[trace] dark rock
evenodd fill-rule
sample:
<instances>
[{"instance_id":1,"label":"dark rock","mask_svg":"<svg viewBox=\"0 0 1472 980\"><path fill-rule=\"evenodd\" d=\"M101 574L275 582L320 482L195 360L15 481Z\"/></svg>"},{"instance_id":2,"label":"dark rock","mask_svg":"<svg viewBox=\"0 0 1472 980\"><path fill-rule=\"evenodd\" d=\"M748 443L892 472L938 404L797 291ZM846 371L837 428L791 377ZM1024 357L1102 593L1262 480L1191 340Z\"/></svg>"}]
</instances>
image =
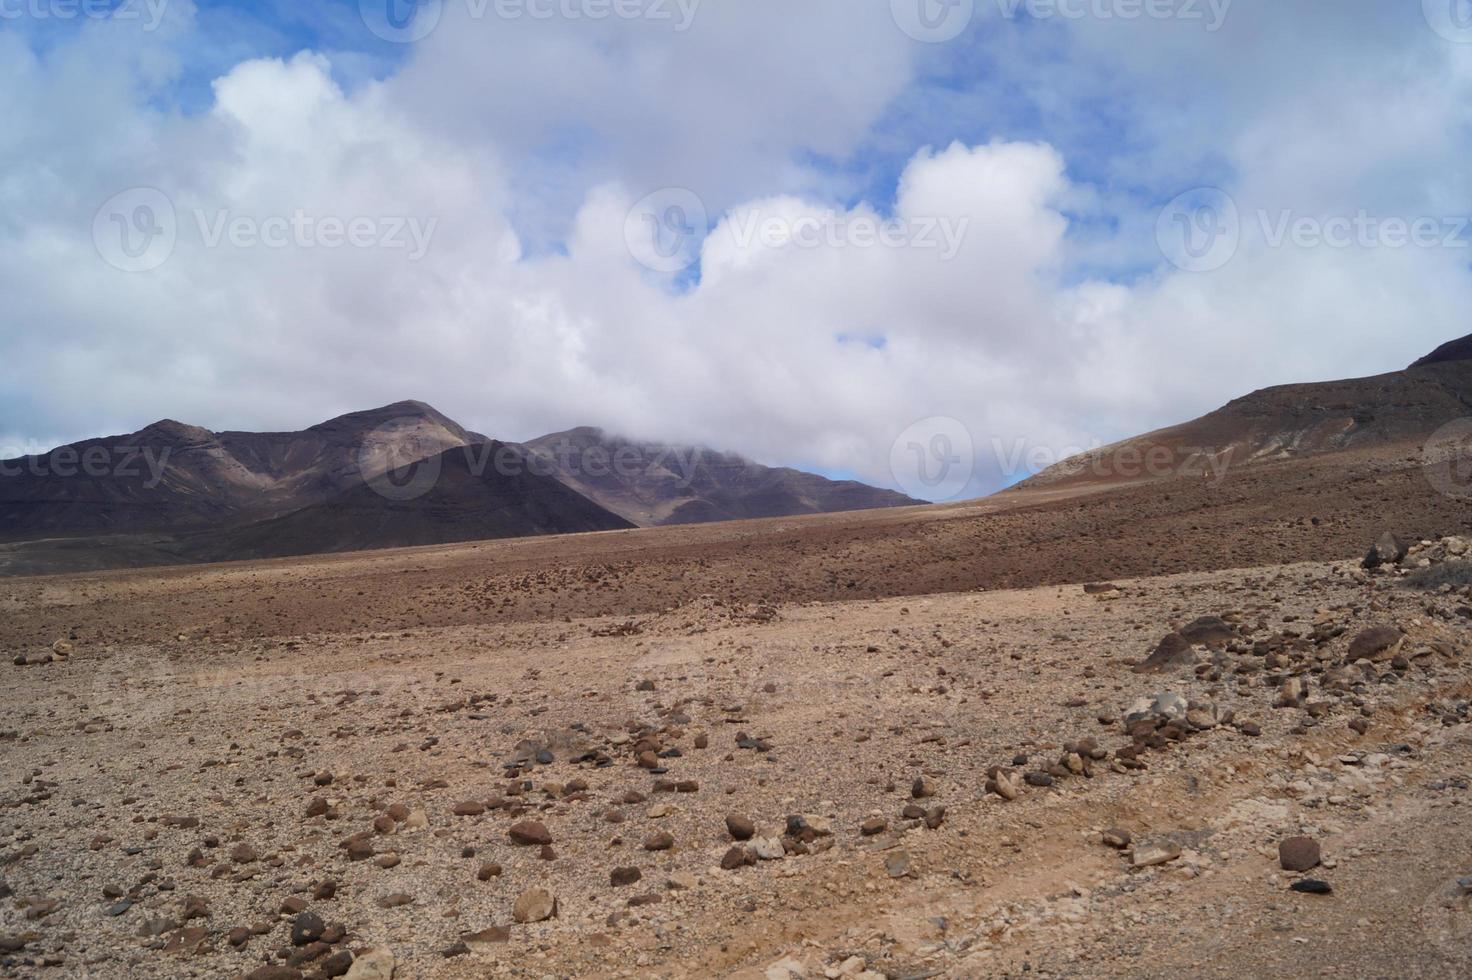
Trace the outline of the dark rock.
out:
<instances>
[{"instance_id":1,"label":"dark rock","mask_svg":"<svg viewBox=\"0 0 1472 980\"><path fill-rule=\"evenodd\" d=\"M1292 872L1302 872L1307 871L1319 865L1321 858L1321 851L1319 843L1310 837L1289 837L1279 844L1279 864L1284 870Z\"/></svg>"},{"instance_id":2,"label":"dark rock","mask_svg":"<svg viewBox=\"0 0 1472 980\"><path fill-rule=\"evenodd\" d=\"M325 922L313 912L305 911L296 916L291 927L291 940L294 946L304 946L320 939L326 928Z\"/></svg>"},{"instance_id":3,"label":"dark rock","mask_svg":"<svg viewBox=\"0 0 1472 980\"><path fill-rule=\"evenodd\" d=\"M1189 642L1180 633L1171 633L1163 638L1152 653L1144 661L1134 668L1134 673L1161 673L1177 668L1191 665L1195 659Z\"/></svg>"}]
</instances>

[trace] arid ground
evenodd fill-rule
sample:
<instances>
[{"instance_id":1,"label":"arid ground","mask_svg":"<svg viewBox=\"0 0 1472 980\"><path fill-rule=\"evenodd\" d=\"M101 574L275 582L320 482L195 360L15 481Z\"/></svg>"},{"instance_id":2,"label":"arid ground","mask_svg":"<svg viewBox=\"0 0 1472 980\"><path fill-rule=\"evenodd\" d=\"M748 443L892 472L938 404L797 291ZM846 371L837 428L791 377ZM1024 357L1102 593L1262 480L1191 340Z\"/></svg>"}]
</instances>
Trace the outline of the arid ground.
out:
<instances>
[{"instance_id":1,"label":"arid ground","mask_svg":"<svg viewBox=\"0 0 1472 980\"><path fill-rule=\"evenodd\" d=\"M1194 480L1092 493L1021 491L974 504L265 562L0 580L0 645L7 657L0 705L0 966L7 975L70 977L519 977L1466 976L1472 973L1472 577L1467 571L1468 503L1434 491L1407 452L1255 467L1215 484ZM1388 530L1414 546L1407 558L1367 572L1360 558Z\"/></svg>"}]
</instances>

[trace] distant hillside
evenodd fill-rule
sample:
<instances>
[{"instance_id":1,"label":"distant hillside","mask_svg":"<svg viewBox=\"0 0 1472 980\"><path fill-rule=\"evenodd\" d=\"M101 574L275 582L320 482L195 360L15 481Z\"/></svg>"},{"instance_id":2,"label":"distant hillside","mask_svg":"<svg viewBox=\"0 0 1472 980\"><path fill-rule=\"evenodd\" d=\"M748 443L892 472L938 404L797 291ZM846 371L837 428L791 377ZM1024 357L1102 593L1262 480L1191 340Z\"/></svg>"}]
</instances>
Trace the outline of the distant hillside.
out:
<instances>
[{"instance_id":1,"label":"distant hillside","mask_svg":"<svg viewBox=\"0 0 1472 980\"><path fill-rule=\"evenodd\" d=\"M326 500L368 477L450 448L484 440L421 402L405 402L343 416L299 432L277 433L215 432L166 419L130 435L88 440L35 457L6 461L0 469L0 540L178 531L243 522L286 513Z\"/></svg>"},{"instance_id":2,"label":"distant hillside","mask_svg":"<svg viewBox=\"0 0 1472 980\"><path fill-rule=\"evenodd\" d=\"M762 466L737 455L686 446L640 442L611 435L600 429L587 427L546 435L525 444L566 485L613 512L641 526L671 525L896 507L923 503L894 492L851 481L835 481L797 470Z\"/></svg>"},{"instance_id":3,"label":"distant hillside","mask_svg":"<svg viewBox=\"0 0 1472 980\"><path fill-rule=\"evenodd\" d=\"M494 443L450 449L396 478L385 473L362 482L322 503L274 519L184 542L183 553L200 560L249 559L441 544L487 539L628 529L634 525L547 476L535 475L524 465L498 466L495 461L523 457L520 448ZM426 477L423 484L416 484L416 472Z\"/></svg>"},{"instance_id":4,"label":"distant hillside","mask_svg":"<svg viewBox=\"0 0 1472 980\"><path fill-rule=\"evenodd\" d=\"M1274 387L1245 396L1197 420L1139 436L1061 462L1019 485L1019 489L1120 484L1161 477L1210 478L1211 466L1241 466L1358 449L1419 444L1449 422L1472 415L1472 336L1451 342L1406 370L1369 378Z\"/></svg>"}]
</instances>

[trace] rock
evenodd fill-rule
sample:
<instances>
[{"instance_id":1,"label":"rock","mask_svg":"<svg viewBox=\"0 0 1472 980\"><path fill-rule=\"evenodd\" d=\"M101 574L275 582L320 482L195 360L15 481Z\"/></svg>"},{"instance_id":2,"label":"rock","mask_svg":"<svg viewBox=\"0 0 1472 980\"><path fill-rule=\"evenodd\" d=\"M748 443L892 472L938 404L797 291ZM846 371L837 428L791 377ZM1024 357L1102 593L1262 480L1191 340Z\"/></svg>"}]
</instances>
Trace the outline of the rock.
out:
<instances>
[{"instance_id":1,"label":"rock","mask_svg":"<svg viewBox=\"0 0 1472 980\"><path fill-rule=\"evenodd\" d=\"M1281 869L1292 872L1305 872L1319 865L1321 858L1321 851L1319 843L1311 838L1299 836L1284 839L1279 846L1279 858Z\"/></svg>"},{"instance_id":2,"label":"rock","mask_svg":"<svg viewBox=\"0 0 1472 980\"><path fill-rule=\"evenodd\" d=\"M1190 644L1220 647L1239 639L1239 633L1235 628L1217 616L1205 616L1197 619L1181 629L1179 633Z\"/></svg>"},{"instance_id":3,"label":"rock","mask_svg":"<svg viewBox=\"0 0 1472 980\"><path fill-rule=\"evenodd\" d=\"M520 846L540 846L549 845L552 841L552 837L545 825L538 821L523 821L512 826L508 831L508 836L512 842Z\"/></svg>"},{"instance_id":4,"label":"rock","mask_svg":"<svg viewBox=\"0 0 1472 980\"><path fill-rule=\"evenodd\" d=\"M496 863L485 863L477 870L477 880L484 882L496 877L502 876L503 870L502 866Z\"/></svg>"},{"instance_id":5,"label":"rock","mask_svg":"<svg viewBox=\"0 0 1472 980\"><path fill-rule=\"evenodd\" d=\"M465 801L455 805L452 810L453 815L462 817L469 816L480 816L486 812L486 808L483 803L476 801Z\"/></svg>"},{"instance_id":6,"label":"rock","mask_svg":"<svg viewBox=\"0 0 1472 980\"><path fill-rule=\"evenodd\" d=\"M754 822L743 816L732 814L725 817L725 824L730 837L737 841L748 841L755 835L756 828Z\"/></svg>"},{"instance_id":7,"label":"rock","mask_svg":"<svg viewBox=\"0 0 1472 980\"><path fill-rule=\"evenodd\" d=\"M511 931L509 927L499 926L493 926L479 932L462 934L460 939L472 952L483 953L494 952L496 946L508 943L511 937Z\"/></svg>"},{"instance_id":8,"label":"rock","mask_svg":"<svg viewBox=\"0 0 1472 980\"><path fill-rule=\"evenodd\" d=\"M1150 867L1166 864L1179 858L1181 854L1181 847L1169 841L1146 846L1136 846L1132 856L1132 865L1137 868Z\"/></svg>"},{"instance_id":9,"label":"rock","mask_svg":"<svg viewBox=\"0 0 1472 980\"><path fill-rule=\"evenodd\" d=\"M1188 702L1182 696L1166 691L1151 698L1142 698L1133 703L1125 713L1123 720L1126 726L1148 719L1170 721L1184 718L1189 708Z\"/></svg>"},{"instance_id":10,"label":"rock","mask_svg":"<svg viewBox=\"0 0 1472 980\"><path fill-rule=\"evenodd\" d=\"M1135 673L1162 673L1178 668L1192 665L1196 659L1189 643L1180 633L1171 633L1163 638L1152 653L1141 663L1133 669Z\"/></svg>"},{"instance_id":11,"label":"rock","mask_svg":"<svg viewBox=\"0 0 1472 980\"><path fill-rule=\"evenodd\" d=\"M998 769L987 782L987 790L1008 801L1016 800L1022 791L1023 783L1022 777L1014 771L1003 769Z\"/></svg>"},{"instance_id":12,"label":"rock","mask_svg":"<svg viewBox=\"0 0 1472 980\"><path fill-rule=\"evenodd\" d=\"M1333 887L1325 881L1314 879L1303 879L1292 883L1290 890L1298 893L1318 895L1328 895L1333 893Z\"/></svg>"},{"instance_id":13,"label":"rock","mask_svg":"<svg viewBox=\"0 0 1472 980\"><path fill-rule=\"evenodd\" d=\"M907 851L895 851L887 855L885 859L885 869L889 877L896 879L905 877L910 873L911 863L911 858Z\"/></svg>"},{"instance_id":14,"label":"rock","mask_svg":"<svg viewBox=\"0 0 1472 980\"><path fill-rule=\"evenodd\" d=\"M644 841L643 846L646 851L657 852L671 850L674 846L675 841L673 836L667 832L661 831L652 835Z\"/></svg>"},{"instance_id":15,"label":"rock","mask_svg":"<svg viewBox=\"0 0 1472 980\"><path fill-rule=\"evenodd\" d=\"M302 980L302 974L298 969L284 965L266 965L257 968L244 975L244 980Z\"/></svg>"},{"instance_id":16,"label":"rock","mask_svg":"<svg viewBox=\"0 0 1472 980\"><path fill-rule=\"evenodd\" d=\"M863 836L874 836L884 832L888 827L887 821L881 817L872 817L863 821L860 827L860 831Z\"/></svg>"},{"instance_id":17,"label":"rock","mask_svg":"<svg viewBox=\"0 0 1472 980\"><path fill-rule=\"evenodd\" d=\"M380 947L370 949L355 958L351 967L345 975L345 980L392 980L396 967L395 955L388 949Z\"/></svg>"},{"instance_id":18,"label":"rock","mask_svg":"<svg viewBox=\"0 0 1472 980\"><path fill-rule=\"evenodd\" d=\"M326 928L325 924L321 918L313 912L307 911L299 914L293 921L290 934L292 944L299 947L303 946L320 939Z\"/></svg>"},{"instance_id":19,"label":"rock","mask_svg":"<svg viewBox=\"0 0 1472 980\"><path fill-rule=\"evenodd\" d=\"M413 904L415 900L413 897L405 893L393 893L382 897L377 901L378 907L385 909L391 909L403 907Z\"/></svg>"},{"instance_id":20,"label":"rock","mask_svg":"<svg viewBox=\"0 0 1472 980\"><path fill-rule=\"evenodd\" d=\"M1369 629L1358 634L1351 642L1346 660L1349 664L1362 660L1378 662L1392 659L1399 650L1404 640L1404 635L1398 628L1381 626Z\"/></svg>"},{"instance_id":21,"label":"rock","mask_svg":"<svg viewBox=\"0 0 1472 980\"><path fill-rule=\"evenodd\" d=\"M1303 704L1307 696L1306 686L1301 678L1291 677L1284 681L1280 689L1278 696L1274 702L1274 708L1288 708L1297 707Z\"/></svg>"},{"instance_id":22,"label":"rock","mask_svg":"<svg viewBox=\"0 0 1472 980\"><path fill-rule=\"evenodd\" d=\"M233 848L231 852L231 860L239 864L251 863L259 860L259 855L255 848L247 843L240 843Z\"/></svg>"},{"instance_id":23,"label":"rock","mask_svg":"<svg viewBox=\"0 0 1472 980\"><path fill-rule=\"evenodd\" d=\"M642 879L642 873L639 868L631 867L614 868L610 874L610 883L612 887L625 887L636 883Z\"/></svg>"},{"instance_id":24,"label":"rock","mask_svg":"<svg viewBox=\"0 0 1472 980\"><path fill-rule=\"evenodd\" d=\"M354 960L352 952L347 949L338 949L321 960L318 965L318 973L325 978L334 978L344 976L352 967Z\"/></svg>"},{"instance_id":25,"label":"rock","mask_svg":"<svg viewBox=\"0 0 1472 980\"><path fill-rule=\"evenodd\" d=\"M1047 772L1037 771L1032 771L1025 774L1024 779L1027 785L1040 788L1044 788L1052 786L1055 781L1054 777Z\"/></svg>"},{"instance_id":26,"label":"rock","mask_svg":"<svg viewBox=\"0 0 1472 980\"><path fill-rule=\"evenodd\" d=\"M730 871L738 869L755 863L756 859L745 846L734 846L726 852L721 861L721 869Z\"/></svg>"},{"instance_id":27,"label":"rock","mask_svg":"<svg viewBox=\"0 0 1472 980\"><path fill-rule=\"evenodd\" d=\"M1132 834L1127 830L1116 828L1111 828L1102 833L1102 842L1108 846L1120 850L1130 848L1132 841Z\"/></svg>"},{"instance_id":28,"label":"rock","mask_svg":"<svg viewBox=\"0 0 1472 980\"><path fill-rule=\"evenodd\" d=\"M515 903L513 915L516 922L525 924L545 921L557 915L558 907L556 898L546 889L536 888L523 893Z\"/></svg>"},{"instance_id":29,"label":"rock","mask_svg":"<svg viewBox=\"0 0 1472 980\"><path fill-rule=\"evenodd\" d=\"M74 644L65 639L58 639L53 644L51 648L52 652L57 659L65 659L71 656L75 650Z\"/></svg>"},{"instance_id":30,"label":"rock","mask_svg":"<svg viewBox=\"0 0 1472 980\"><path fill-rule=\"evenodd\" d=\"M922 776L917 776L912 784L911 791L911 795L913 799L919 800L933 798L936 794L936 788L933 782Z\"/></svg>"},{"instance_id":31,"label":"rock","mask_svg":"<svg viewBox=\"0 0 1472 980\"><path fill-rule=\"evenodd\" d=\"M1385 532L1374 544L1362 562L1362 566L1366 569L1375 569L1385 565L1394 565L1406 557L1409 551L1409 547L1403 543L1391 532Z\"/></svg>"},{"instance_id":32,"label":"rock","mask_svg":"<svg viewBox=\"0 0 1472 980\"><path fill-rule=\"evenodd\" d=\"M786 857L785 848L780 838L773 837L765 838L760 837L752 839L750 850L759 860L780 860Z\"/></svg>"}]
</instances>

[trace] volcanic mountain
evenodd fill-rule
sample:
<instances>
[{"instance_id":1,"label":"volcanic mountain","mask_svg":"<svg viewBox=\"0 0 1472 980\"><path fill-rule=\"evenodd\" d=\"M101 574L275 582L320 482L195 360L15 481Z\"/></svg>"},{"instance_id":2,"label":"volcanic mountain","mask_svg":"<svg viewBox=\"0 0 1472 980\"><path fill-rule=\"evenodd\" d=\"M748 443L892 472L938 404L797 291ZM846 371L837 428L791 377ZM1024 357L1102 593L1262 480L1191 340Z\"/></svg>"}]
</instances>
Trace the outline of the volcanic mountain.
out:
<instances>
[{"instance_id":1,"label":"volcanic mountain","mask_svg":"<svg viewBox=\"0 0 1472 980\"><path fill-rule=\"evenodd\" d=\"M766 467L737 455L695 447L636 441L616 436L597 428L583 427L544 436L524 444L561 481L584 496L640 526L691 524L716 521L852 511L915 505L924 503L894 492L851 481L835 481L794 469Z\"/></svg>"},{"instance_id":2,"label":"volcanic mountain","mask_svg":"<svg viewBox=\"0 0 1472 980\"><path fill-rule=\"evenodd\" d=\"M467 429L422 402L407 401L330 420L297 433L215 432L167 420L128 435L89 440L33 457L0 462L0 570L14 574L294 555L545 534L609 530L654 523L686 523L915 504L899 494L791 470L762 467L737 456L683 447L633 443L588 428L544 437L525 447L501 443ZM434 480L416 483L432 470Z\"/></svg>"},{"instance_id":3,"label":"volcanic mountain","mask_svg":"<svg viewBox=\"0 0 1472 980\"><path fill-rule=\"evenodd\" d=\"M1248 394L1197 420L1152 432L1067 459L1026 481L1014 489L1107 487L1166 477L1208 479L1223 469L1362 450L1374 453L1420 454L1427 440L1449 423L1472 416L1472 335L1449 343L1405 370L1368 378L1274 387Z\"/></svg>"},{"instance_id":4,"label":"volcanic mountain","mask_svg":"<svg viewBox=\"0 0 1472 980\"><path fill-rule=\"evenodd\" d=\"M550 477L531 472L522 449L496 441L454 448L408 466L363 480L326 501L282 516L215 535L202 535L184 542L184 553L197 559L230 560L340 552L529 536L629 529L633 525Z\"/></svg>"},{"instance_id":5,"label":"volcanic mountain","mask_svg":"<svg viewBox=\"0 0 1472 980\"><path fill-rule=\"evenodd\" d=\"M295 433L213 432L166 419L130 435L95 439L59 448L39 456L0 462L0 541L101 534L175 532L269 518L323 502L368 478L457 446L486 441L421 402L402 402L374 410L346 415Z\"/></svg>"}]
</instances>

